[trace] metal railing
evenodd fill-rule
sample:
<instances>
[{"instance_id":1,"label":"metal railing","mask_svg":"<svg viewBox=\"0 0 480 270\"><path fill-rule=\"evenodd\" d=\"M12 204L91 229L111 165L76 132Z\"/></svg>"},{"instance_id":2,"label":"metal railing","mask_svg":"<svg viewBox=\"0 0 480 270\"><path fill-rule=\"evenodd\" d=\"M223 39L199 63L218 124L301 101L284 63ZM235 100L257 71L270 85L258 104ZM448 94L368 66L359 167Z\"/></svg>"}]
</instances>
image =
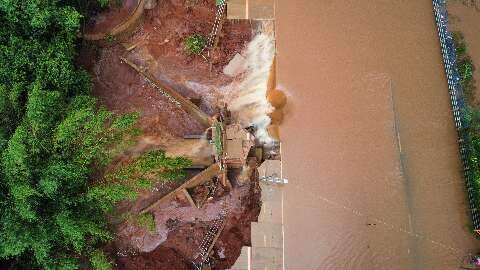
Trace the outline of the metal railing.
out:
<instances>
[{"instance_id":1,"label":"metal railing","mask_svg":"<svg viewBox=\"0 0 480 270\"><path fill-rule=\"evenodd\" d=\"M466 188L469 203L473 229L478 232L480 229L480 213L477 208L477 199L475 195L478 191L476 191L473 183L474 179L472 171L470 168L468 147L469 141L469 137L466 130L468 127L465 99L462 87L460 83L460 78L456 62L456 54L454 42L452 35L448 30L448 17L446 5L446 0L433 0L433 6L443 59L447 77L448 86L455 125L458 133L458 141L461 158L463 165Z\"/></svg>"},{"instance_id":2,"label":"metal railing","mask_svg":"<svg viewBox=\"0 0 480 270\"><path fill-rule=\"evenodd\" d=\"M212 30L208 37L207 43L207 47L212 47L214 44L215 39L221 26L222 21L226 11L227 1L228 0L220 0L218 6L217 4L217 9L214 24L212 28Z\"/></svg>"},{"instance_id":3,"label":"metal railing","mask_svg":"<svg viewBox=\"0 0 480 270\"><path fill-rule=\"evenodd\" d=\"M225 200L222 205L222 209L218 216L209 226L200 244L199 249L199 253L195 257L192 263L195 269L200 270L204 269L204 265L208 265L211 263L210 258L210 253L217 240L221 233L225 224L228 212L225 206Z\"/></svg>"},{"instance_id":4,"label":"metal railing","mask_svg":"<svg viewBox=\"0 0 480 270\"><path fill-rule=\"evenodd\" d=\"M286 184L288 183L288 179L284 178L278 177L279 176L275 174L273 175L265 176L260 178L259 181L263 181L267 183L276 184Z\"/></svg>"}]
</instances>

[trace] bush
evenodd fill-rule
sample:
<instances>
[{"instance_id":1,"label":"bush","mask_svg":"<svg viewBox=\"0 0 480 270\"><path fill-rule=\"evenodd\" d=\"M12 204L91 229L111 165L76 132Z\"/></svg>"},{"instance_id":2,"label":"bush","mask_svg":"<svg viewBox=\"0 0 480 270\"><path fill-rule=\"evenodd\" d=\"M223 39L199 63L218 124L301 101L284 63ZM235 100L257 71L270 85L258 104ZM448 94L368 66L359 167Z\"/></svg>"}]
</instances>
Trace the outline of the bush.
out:
<instances>
[{"instance_id":1,"label":"bush","mask_svg":"<svg viewBox=\"0 0 480 270\"><path fill-rule=\"evenodd\" d=\"M458 32L453 32L453 39L455 44L457 59L457 66L460 78L460 83L470 103L473 103L474 98L473 93L475 89L475 83L473 75L475 70L475 67L468 53L468 49L462 33Z\"/></svg>"},{"instance_id":2,"label":"bush","mask_svg":"<svg viewBox=\"0 0 480 270\"><path fill-rule=\"evenodd\" d=\"M112 238L105 214L108 209L102 205L112 205L117 201L130 198L140 186L138 183L114 183L106 181L99 185L92 177L98 169L106 165L120 147L125 146L121 142L134 132L135 115L117 116L104 110L97 110L95 100L86 96L76 96L66 110L62 110L62 103L57 100L58 96L53 91L51 100L47 92L35 90L28 98L24 120L16 129L3 152L1 165L3 192L8 195L3 198L2 218L0 222L0 257L20 256L24 253L31 252L35 263L46 269L60 268L75 269L80 257L87 254L96 246ZM113 187L123 191L113 196L107 196ZM91 196L92 190L96 190L102 197Z\"/></svg>"},{"instance_id":3,"label":"bush","mask_svg":"<svg viewBox=\"0 0 480 270\"><path fill-rule=\"evenodd\" d=\"M100 250L98 249L91 253L90 262L93 270L111 270L112 268L112 263L105 254Z\"/></svg>"},{"instance_id":4,"label":"bush","mask_svg":"<svg viewBox=\"0 0 480 270\"><path fill-rule=\"evenodd\" d=\"M149 213L147 213L139 215L137 221L140 226L146 229L151 233L157 232L156 231L156 226L153 214Z\"/></svg>"},{"instance_id":5,"label":"bush","mask_svg":"<svg viewBox=\"0 0 480 270\"><path fill-rule=\"evenodd\" d=\"M154 216L152 213L147 213L136 215L130 213L126 213L128 214L124 215L124 219L128 222L136 225L146 230L151 233L155 233L156 231L156 226Z\"/></svg>"},{"instance_id":6,"label":"bush","mask_svg":"<svg viewBox=\"0 0 480 270\"><path fill-rule=\"evenodd\" d=\"M207 43L207 39L203 36L198 34L194 34L187 37L184 42L185 44L185 51L189 54L197 55L201 54L203 50L206 47Z\"/></svg>"},{"instance_id":7,"label":"bush","mask_svg":"<svg viewBox=\"0 0 480 270\"><path fill-rule=\"evenodd\" d=\"M467 107L465 112L467 125L469 127L465 130L467 134L468 165L471 169L471 173L473 178L471 183L473 187L473 198L477 208L480 208L480 110L474 106L474 98L473 93L475 88L475 84L473 76L475 68L471 59L468 53L468 49L462 33L458 32L454 32L453 35L456 51L457 61L457 68L459 73L461 86L464 91L467 98Z\"/></svg>"},{"instance_id":8,"label":"bush","mask_svg":"<svg viewBox=\"0 0 480 270\"><path fill-rule=\"evenodd\" d=\"M159 181L173 181L183 177L183 171L182 169L191 165L191 161L182 157L172 158L166 157L165 152L160 150L149 152L125 165L121 166L106 174L103 180L89 190L86 196L90 199L94 200L98 206L106 212L111 212L115 204L120 201L126 199L132 200L136 198L137 192L141 189L146 189L151 188L152 184Z\"/></svg>"}]
</instances>

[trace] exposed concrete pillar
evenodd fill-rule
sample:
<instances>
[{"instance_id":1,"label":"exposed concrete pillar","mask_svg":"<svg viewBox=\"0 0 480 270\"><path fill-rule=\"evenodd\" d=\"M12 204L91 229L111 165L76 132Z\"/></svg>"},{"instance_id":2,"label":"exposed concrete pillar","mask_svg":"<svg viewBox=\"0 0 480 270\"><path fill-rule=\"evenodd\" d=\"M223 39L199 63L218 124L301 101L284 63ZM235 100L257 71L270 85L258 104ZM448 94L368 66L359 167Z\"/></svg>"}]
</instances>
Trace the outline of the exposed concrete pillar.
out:
<instances>
[{"instance_id":1,"label":"exposed concrete pillar","mask_svg":"<svg viewBox=\"0 0 480 270\"><path fill-rule=\"evenodd\" d=\"M145 0L144 9L149 10L154 8L157 4L157 0Z\"/></svg>"}]
</instances>

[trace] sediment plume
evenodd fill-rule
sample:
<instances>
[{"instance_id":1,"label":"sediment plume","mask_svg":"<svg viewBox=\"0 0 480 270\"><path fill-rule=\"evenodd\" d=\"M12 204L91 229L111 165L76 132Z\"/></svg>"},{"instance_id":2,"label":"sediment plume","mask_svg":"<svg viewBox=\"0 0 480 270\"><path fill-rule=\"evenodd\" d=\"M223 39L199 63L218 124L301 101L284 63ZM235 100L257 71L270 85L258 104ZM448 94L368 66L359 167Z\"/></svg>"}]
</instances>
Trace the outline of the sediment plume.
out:
<instances>
[{"instance_id":1,"label":"sediment plume","mask_svg":"<svg viewBox=\"0 0 480 270\"><path fill-rule=\"evenodd\" d=\"M267 129L271 122L269 115L273 110L273 108L267 99L267 89L271 66L273 62L275 50L273 36L264 33L260 33L250 42L245 50L242 54L246 62L242 71L240 79L235 81L226 88L231 90L225 98L228 108L232 113L233 118L244 127L253 126L256 130L256 137L262 142L267 143L271 143L274 139L268 134Z\"/></svg>"},{"instance_id":2,"label":"sediment plume","mask_svg":"<svg viewBox=\"0 0 480 270\"><path fill-rule=\"evenodd\" d=\"M149 151L159 149L164 150L167 156L172 157L177 157L181 156L190 159L193 165L201 165L208 166L212 164L214 152L212 147L208 142L205 134L197 139L181 139L166 135L163 137L145 136L141 138L135 146L129 149L127 154L122 159L126 159L138 156Z\"/></svg>"},{"instance_id":3,"label":"sediment plume","mask_svg":"<svg viewBox=\"0 0 480 270\"><path fill-rule=\"evenodd\" d=\"M179 140L175 143L170 145L165 149L167 156L171 156L173 157L178 156L182 156L190 159L194 165L209 165L213 163L212 157L214 154L212 146L207 141L206 137L198 139L193 139Z\"/></svg>"}]
</instances>

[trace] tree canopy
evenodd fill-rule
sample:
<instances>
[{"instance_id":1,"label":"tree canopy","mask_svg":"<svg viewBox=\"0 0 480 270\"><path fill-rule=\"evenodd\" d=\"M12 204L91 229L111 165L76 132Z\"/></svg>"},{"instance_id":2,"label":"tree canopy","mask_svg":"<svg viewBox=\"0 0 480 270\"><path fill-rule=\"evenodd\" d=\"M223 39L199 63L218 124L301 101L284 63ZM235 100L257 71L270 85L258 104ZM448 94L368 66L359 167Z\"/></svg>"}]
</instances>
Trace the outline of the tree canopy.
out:
<instances>
[{"instance_id":1,"label":"tree canopy","mask_svg":"<svg viewBox=\"0 0 480 270\"><path fill-rule=\"evenodd\" d=\"M87 73L75 65L81 16L71 2L77 1L0 0L0 84L0 258L15 260L28 269L78 269L80 261L90 258L91 266L98 269L108 269L109 260L97 248L112 237L106 216L118 201L135 198L137 191L158 179L171 180L181 175L180 168L189 164L188 160L181 158L169 158L161 151L152 152L136 159L128 166L107 171L107 165L127 147L139 133L135 126L139 114L116 115L98 106L95 99L89 95L91 84Z\"/></svg>"}]
</instances>

